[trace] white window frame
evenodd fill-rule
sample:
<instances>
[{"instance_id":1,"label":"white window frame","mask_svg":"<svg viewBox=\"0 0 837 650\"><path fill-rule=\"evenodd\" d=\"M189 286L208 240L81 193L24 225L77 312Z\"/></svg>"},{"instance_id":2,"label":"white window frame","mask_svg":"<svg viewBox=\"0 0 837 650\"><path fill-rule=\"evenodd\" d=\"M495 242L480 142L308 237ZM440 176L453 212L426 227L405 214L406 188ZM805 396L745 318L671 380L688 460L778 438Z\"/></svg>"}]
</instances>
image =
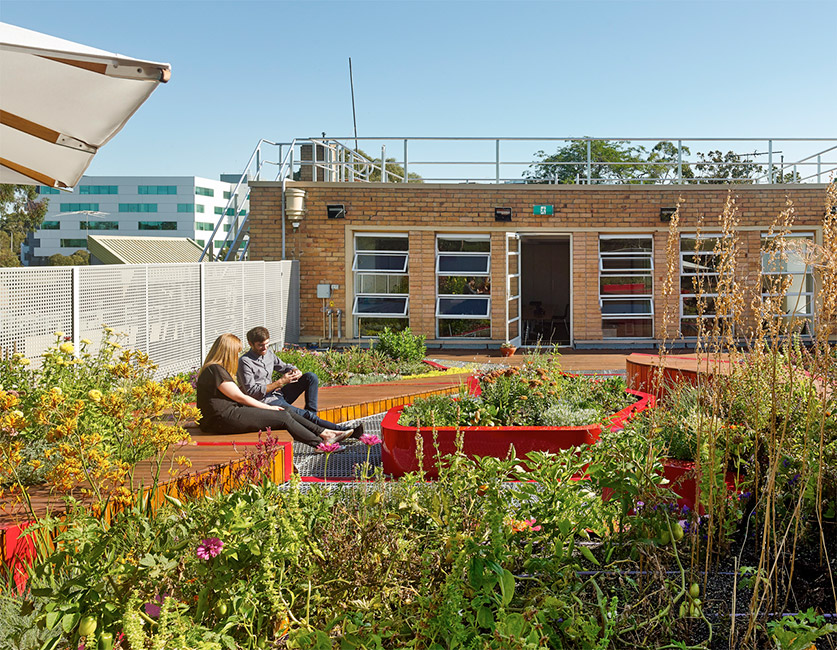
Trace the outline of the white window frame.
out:
<instances>
[{"instance_id":1,"label":"white window frame","mask_svg":"<svg viewBox=\"0 0 837 650\"><path fill-rule=\"evenodd\" d=\"M358 290L360 285L359 276L368 275L401 276L409 279L409 234L403 233L355 232L353 241L354 249L352 268L354 275L354 296L352 308L352 314L355 319L355 325L359 333L359 320L363 318L386 318L401 319L409 316L409 293L381 293L377 292L365 293ZM403 263L400 270L358 269L358 260L363 256L403 256ZM379 298L403 300L403 309L399 312L379 312L371 313L358 311L358 303L365 298L375 299ZM378 239L398 239L407 241L407 250L379 250L371 251L363 249L358 249L358 240L362 237L368 237Z\"/></svg>"},{"instance_id":2,"label":"white window frame","mask_svg":"<svg viewBox=\"0 0 837 650\"><path fill-rule=\"evenodd\" d=\"M599 269L598 280L599 302L602 321L631 319L652 321L652 334L647 337L620 337L612 336L604 337L609 339L628 338L653 338L654 298L653 290L654 260L654 236L650 234L607 234L599 235L598 263ZM602 293L602 280L609 277L629 278L633 277L651 280L651 287L649 291L642 293L618 294ZM650 240L650 251L602 251L602 242L610 240ZM606 303L619 301L624 302L648 303L648 312L630 312L606 313L604 308ZM605 268L605 263L607 259L614 260L648 259L649 264L647 269L627 268Z\"/></svg>"},{"instance_id":3,"label":"white window frame","mask_svg":"<svg viewBox=\"0 0 837 650\"><path fill-rule=\"evenodd\" d=\"M490 319L491 309L491 295L445 294L439 293L439 277L490 277L491 261L491 254L490 235L463 234L437 234L435 248L435 279L436 301L435 305L436 325L436 336L441 339L439 321L449 319L472 320L483 320ZM440 271L440 260L447 257L457 257L484 258L483 270L465 271ZM440 314L440 308L444 301L453 300L484 304L484 311L477 315L472 313L466 314ZM472 251L462 252L440 251L438 242L445 241L486 241L489 245L489 251ZM460 338L458 337L443 337L447 338Z\"/></svg>"},{"instance_id":4,"label":"white window frame","mask_svg":"<svg viewBox=\"0 0 837 650\"><path fill-rule=\"evenodd\" d=\"M801 276L806 286L810 285L813 288L809 291L791 294L795 296L806 297L810 312L783 313L783 318L796 318L809 320L811 328L813 325L815 301L814 280L813 267L806 263L804 272L784 271L769 272L765 270L764 263L763 244L765 240L774 239L781 235L775 234L761 233L760 259L761 271L762 276ZM793 232L784 235L786 239L803 239L815 244L815 233L808 231ZM762 298L779 297L779 294L762 291ZM784 296L787 298L789 294Z\"/></svg>"},{"instance_id":5,"label":"white window frame","mask_svg":"<svg viewBox=\"0 0 837 650\"><path fill-rule=\"evenodd\" d=\"M694 256L713 256L718 255L711 250L695 252L694 248L688 250L683 250L682 243L683 239L716 240L723 238L723 233L681 233L679 244L679 282L678 287L680 291L679 298L679 312L681 327L684 320L697 322L698 319L708 320L717 318L722 319L728 319L731 315L717 316L715 309L702 315L684 315L684 300L690 298L698 298L698 294L693 291L689 293L683 293L683 286L682 281L684 277L694 278L699 276L720 278L719 272L688 272L684 271L686 260L692 265ZM715 305L718 295L717 291L711 292L704 291L701 295L702 299L712 298ZM694 336L683 337L691 340L697 337Z\"/></svg>"}]
</instances>

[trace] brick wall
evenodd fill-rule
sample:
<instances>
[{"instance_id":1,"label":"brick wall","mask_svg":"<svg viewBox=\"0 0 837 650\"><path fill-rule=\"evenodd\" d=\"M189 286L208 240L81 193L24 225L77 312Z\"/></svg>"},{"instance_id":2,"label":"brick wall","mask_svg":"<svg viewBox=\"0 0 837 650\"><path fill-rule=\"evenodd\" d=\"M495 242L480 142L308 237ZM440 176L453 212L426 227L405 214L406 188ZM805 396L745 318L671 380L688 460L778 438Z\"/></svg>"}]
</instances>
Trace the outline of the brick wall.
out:
<instances>
[{"instance_id":1,"label":"brick wall","mask_svg":"<svg viewBox=\"0 0 837 650\"><path fill-rule=\"evenodd\" d=\"M664 310L662 287L666 271L665 250L668 225L660 220L660 208L672 208L681 200L681 231L694 231L702 215L704 232L714 231L730 190L727 186L622 186L379 184L319 183L299 182L292 185L306 190L306 215L296 233L286 224L286 257L300 260L302 340L318 339L322 331L322 302L315 297L317 283L337 284L340 288L332 293L334 306L344 310L345 322L351 322L352 294L351 251L353 232L396 231L410 233L410 327L432 339L435 335L435 236L436 232L491 233L492 339L497 342L505 338L506 232L568 233L572 239L573 332L575 340L594 341L603 339L598 301L598 233L650 233L654 235L655 333L659 332ZM744 254L741 270L741 282L751 281L759 266L759 236L791 200L795 210L795 229L815 230L821 225L825 203L825 185L741 185L730 188L735 197ZM281 183L255 182L251 184L250 214L251 260L277 260L282 258L281 211ZM344 204L346 219L327 219L327 204ZM494 207L512 208L512 222L495 222ZM532 216L533 204L554 205L553 216Z\"/></svg>"}]
</instances>

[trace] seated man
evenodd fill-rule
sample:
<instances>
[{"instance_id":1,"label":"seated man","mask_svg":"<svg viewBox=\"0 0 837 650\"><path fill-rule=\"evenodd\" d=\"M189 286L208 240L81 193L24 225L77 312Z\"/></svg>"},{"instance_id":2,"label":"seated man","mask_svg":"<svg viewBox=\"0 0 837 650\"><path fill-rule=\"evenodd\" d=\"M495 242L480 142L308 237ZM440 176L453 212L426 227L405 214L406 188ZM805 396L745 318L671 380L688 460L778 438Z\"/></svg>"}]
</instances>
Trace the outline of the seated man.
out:
<instances>
[{"instance_id":1,"label":"seated man","mask_svg":"<svg viewBox=\"0 0 837 650\"><path fill-rule=\"evenodd\" d=\"M262 326L254 328L247 332L247 338L250 348L239 360L237 374L238 385L243 393L263 402L290 410L318 425L327 429L350 430L350 426L338 425L317 417L318 377L312 372L303 373L293 365L284 363L269 349L270 337L268 330ZM303 393L305 397L305 409L297 407L291 404ZM352 437L360 437L364 431L361 424L354 428ZM276 381L272 381L274 370L281 374Z\"/></svg>"}]
</instances>

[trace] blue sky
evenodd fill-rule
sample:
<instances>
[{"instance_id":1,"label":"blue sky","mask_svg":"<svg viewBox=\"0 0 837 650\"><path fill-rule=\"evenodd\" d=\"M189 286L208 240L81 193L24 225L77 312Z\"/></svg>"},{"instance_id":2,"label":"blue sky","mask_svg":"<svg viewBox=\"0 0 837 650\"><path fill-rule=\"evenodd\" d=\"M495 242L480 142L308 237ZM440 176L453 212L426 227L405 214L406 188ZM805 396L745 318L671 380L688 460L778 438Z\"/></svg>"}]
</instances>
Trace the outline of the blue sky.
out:
<instances>
[{"instance_id":1,"label":"blue sky","mask_svg":"<svg viewBox=\"0 0 837 650\"><path fill-rule=\"evenodd\" d=\"M348 136L353 132L347 57L352 56L359 135L368 136L813 137L834 137L837 112L837 3L833 0L742 1L478 2L280 2L276 1L56 2L2 0L0 20L122 54L171 63L173 80L160 88L96 158L87 173L99 175L145 174L217 176L225 172L241 172L259 138L284 141L313 135Z\"/></svg>"}]
</instances>

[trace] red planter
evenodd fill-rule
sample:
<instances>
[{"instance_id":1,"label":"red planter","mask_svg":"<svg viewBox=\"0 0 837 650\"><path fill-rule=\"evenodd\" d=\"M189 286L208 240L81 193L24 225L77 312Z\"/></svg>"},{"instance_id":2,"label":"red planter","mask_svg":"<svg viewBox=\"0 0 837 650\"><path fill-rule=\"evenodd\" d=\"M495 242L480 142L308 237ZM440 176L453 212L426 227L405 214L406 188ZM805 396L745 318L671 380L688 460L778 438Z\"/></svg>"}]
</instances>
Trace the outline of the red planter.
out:
<instances>
[{"instance_id":1,"label":"red planter","mask_svg":"<svg viewBox=\"0 0 837 650\"><path fill-rule=\"evenodd\" d=\"M600 424L578 427L438 427L434 429L421 427L420 432L423 443L423 467L428 477L435 478L438 474L436 444L442 456L455 452L457 430L463 434L463 451L468 457L487 456L505 458L513 444L517 458L523 458L531 451L557 451L584 444L592 444L598 441L601 431ZM399 425L398 420L404 407L400 406L389 410L382 422L383 445L382 450L382 459L384 471L396 478L419 469L416 444L417 428ZM619 428L634 414L654 404L654 396L630 389L629 393L638 397L638 401L615 414L607 425L613 429Z\"/></svg>"},{"instance_id":2,"label":"red planter","mask_svg":"<svg viewBox=\"0 0 837 650\"><path fill-rule=\"evenodd\" d=\"M685 461L673 459L667 459L663 460L664 468L664 476L669 482L666 486L681 498L676 501L679 506L687 506L691 509L695 508L697 493L697 484L695 472L695 463L691 461ZM725 481L728 491L736 491L736 476L734 472L726 472ZM702 507L699 514L703 514Z\"/></svg>"}]
</instances>

